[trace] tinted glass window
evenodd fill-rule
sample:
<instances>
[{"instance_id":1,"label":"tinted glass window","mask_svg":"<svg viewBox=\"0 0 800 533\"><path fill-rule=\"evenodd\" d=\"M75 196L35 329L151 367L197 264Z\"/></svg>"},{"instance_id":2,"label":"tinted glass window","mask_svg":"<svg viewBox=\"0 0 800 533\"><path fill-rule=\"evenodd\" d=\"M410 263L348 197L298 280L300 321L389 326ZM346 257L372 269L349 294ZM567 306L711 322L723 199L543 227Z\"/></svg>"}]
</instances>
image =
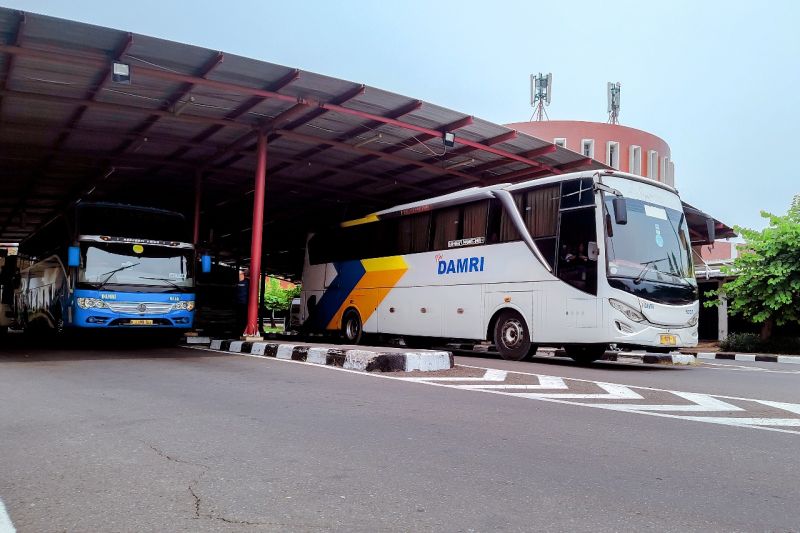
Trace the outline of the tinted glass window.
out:
<instances>
[{"instance_id":1,"label":"tinted glass window","mask_svg":"<svg viewBox=\"0 0 800 533\"><path fill-rule=\"evenodd\" d=\"M583 206L594 205L594 199L593 180L590 178L581 178L583 179L568 180L561 183L561 208L565 209Z\"/></svg>"}]
</instances>

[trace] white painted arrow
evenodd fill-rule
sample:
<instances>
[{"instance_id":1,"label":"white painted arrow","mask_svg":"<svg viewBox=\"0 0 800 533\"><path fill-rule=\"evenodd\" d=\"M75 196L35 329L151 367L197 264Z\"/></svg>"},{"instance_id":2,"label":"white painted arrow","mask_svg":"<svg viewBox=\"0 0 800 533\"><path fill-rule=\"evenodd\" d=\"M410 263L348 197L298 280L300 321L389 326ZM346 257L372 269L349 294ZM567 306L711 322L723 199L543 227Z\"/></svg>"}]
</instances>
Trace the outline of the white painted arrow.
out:
<instances>
[{"instance_id":1,"label":"white painted arrow","mask_svg":"<svg viewBox=\"0 0 800 533\"><path fill-rule=\"evenodd\" d=\"M723 411L727 412L742 411L745 410L708 395L684 392L668 391L672 394L695 403L690 405L680 404L658 404L652 405L630 404L599 404L595 406L606 408L629 411L666 411L695 412L716 412Z\"/></svg>"},{"instance_id":2,"label":"white painted arrow","mask_svg":"<svg viewBox=\"0 0 800 533\"><path fill-rule=\"evenodd\" d=\"M634 399L643 399L640 395L628 387L621 385L605 383L595 383L607 393L591 393L587 394L575 393L526 393L515 395L521 397L533 399L545 398L552 399L606 399L611 400Z\"/></svg>"}]
</instances>

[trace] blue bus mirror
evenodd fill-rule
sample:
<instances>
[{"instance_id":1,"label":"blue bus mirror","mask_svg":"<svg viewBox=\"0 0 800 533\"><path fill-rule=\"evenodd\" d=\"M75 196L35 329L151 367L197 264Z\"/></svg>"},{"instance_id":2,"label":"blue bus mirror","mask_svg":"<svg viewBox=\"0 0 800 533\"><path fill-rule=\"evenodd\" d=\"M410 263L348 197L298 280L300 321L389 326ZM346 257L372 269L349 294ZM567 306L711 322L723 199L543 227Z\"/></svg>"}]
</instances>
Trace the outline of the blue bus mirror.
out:
<instances>
[{"instance_id":1,"label":"blue bus mirror","mask_svg":"<svg viewBox=\"0 0 800 533\"><path fill-rule=\"evenodd\" d=\"M209 255L202 255L201 258L201 269L202 273L210 273L211 271L212 263L211 256Z\"/></svg>"},{"instance_id":2,"label":"blue bus mirror","mask_svg":"<svg viewBox=\"0 0 800 533\"><path fill-rule=\"evenodd\" d=\"M80 248L76 246L72 246L68 248L68 267L80 267Z\"/></svg>"}]
</instances>

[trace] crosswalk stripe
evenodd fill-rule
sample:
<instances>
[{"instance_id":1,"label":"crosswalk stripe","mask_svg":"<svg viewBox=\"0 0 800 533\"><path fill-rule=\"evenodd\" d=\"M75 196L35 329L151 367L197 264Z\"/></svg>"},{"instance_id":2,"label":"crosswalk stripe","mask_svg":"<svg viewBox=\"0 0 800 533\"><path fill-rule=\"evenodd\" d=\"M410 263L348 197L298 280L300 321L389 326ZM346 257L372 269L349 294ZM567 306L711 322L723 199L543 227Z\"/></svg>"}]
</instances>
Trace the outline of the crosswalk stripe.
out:
<instances>
[{"instance_id":1,"label":"crosswalk stripe","mask_svg":"<svg viewBox=\"0 0 800 533\"><path fill-rule=\"evenodd\" d=\"M408 381L423 382L465 382L486 381L501 382L506 380L508 372L506 371L494 369L487 369L482 377L438 377L434 376L430 377L397 378Z\"/></svg>"},{"instance_id":2,"label":"crosswalk stripe","mask_svg":"<svg viewBox=\"0 0 800 533\"><path fill-rule=\"evenodd\" d=\"M800 427L800 419L759 418L714 417L689 416L685 416L684 419L697 421L710 422L720 424L739 426L770 426L793 427Z\"/></svg>"},{"instance_id":3,"label":"crosswalk stripe","mask_svg":"<svg viewBox=\"0 0 800 533\"><path fill-rule=\"evenodd\" d=\"M772 407L779 409L788 411L796 414L800 414L800 404L796 404L781 402L762 400L755 400L759 403L767 406Z\"/></svg>"},{"instance_id":4,"label":"crosswalk stripe","mask_svg":"<svg viewBox=\"0 0 800 533\"><path fill-rule=\"evenodd\" d=\"M473 389L506 390L567 390L568 387L562 378L553 376L538 376L539 384L518 384L490 385L486 384L468 385L463 385L458 388Z\"/></svg>"},{"instance_id":5,"label":"crosswalk stripe","mask_svg":"<svg viewBox=\"0 0 800 533\"><path fill-rule=\"evenodd\" d=\"M596 385L606 391L606 393L528 393L518 394L522 397L534 399L540 398L563 399L643 399L643 397L628 387L621 385L597 382Z\"/></svg>"},{"instance_id":6,"label":"crosswalk stripe","mask_svg":"<svg viewBox=\"0 0 800 533\"><path fill-rule=\"evenodd\" d=\"M651 405L631 404L601 404L601 406L611 409L634 411L659 411L706 412L716 412L721 411L730 412L743 411L743 409L708 395L695 393L672 391L671 394L685 399L695 403L691 405L671 404L655 404Z\"/></svg>"}]
</instances>

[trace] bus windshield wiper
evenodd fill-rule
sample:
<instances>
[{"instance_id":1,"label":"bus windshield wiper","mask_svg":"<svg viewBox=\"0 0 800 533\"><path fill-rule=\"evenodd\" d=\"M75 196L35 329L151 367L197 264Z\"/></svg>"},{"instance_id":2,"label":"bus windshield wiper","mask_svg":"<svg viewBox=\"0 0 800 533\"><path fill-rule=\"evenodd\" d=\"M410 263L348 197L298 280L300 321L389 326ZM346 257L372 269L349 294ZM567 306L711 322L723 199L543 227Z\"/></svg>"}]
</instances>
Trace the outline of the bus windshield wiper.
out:
<instances>
[{"instance_id":1,"label":"bus windshield wiper","mask_svg":"<svg viewBox=\"0 0 800 533\"><path fill-rule=\"evenodd\" d=\"M186 288L182 286L179 285L173 281L167 278L139 276L140 279L142 279L164 281L168 283L177 289L182 292L186 292Z\"/></svg>"},{"instance_id":2,"label":"bus windshield wiper","mask_svg":"<svg viewBox=\"0 0 800 533\"><path fill-rule=\"evenodd\" d=\"M113 270L101 275L107 275L107 277L100 283L95 286L96 289L99 290L103 288L109 281L113 275L119 272L138 265L141 263L133 263L131 264L125 265Z\"/></svg>"},{"instance_id":3,"label":"bus windshield wiper","mask_svg":"<svg viewBox=\"0 0 800 533\"><path fill-rule=\"evenodd\" d=\"M639 274L634 278L633 282L637 285L641 283L646 273L651 270L650 265L656 263L669 259L666 257L663 258L657 259L652 260L642 263L643 267Z\"/></svg>"}]
</instances>

